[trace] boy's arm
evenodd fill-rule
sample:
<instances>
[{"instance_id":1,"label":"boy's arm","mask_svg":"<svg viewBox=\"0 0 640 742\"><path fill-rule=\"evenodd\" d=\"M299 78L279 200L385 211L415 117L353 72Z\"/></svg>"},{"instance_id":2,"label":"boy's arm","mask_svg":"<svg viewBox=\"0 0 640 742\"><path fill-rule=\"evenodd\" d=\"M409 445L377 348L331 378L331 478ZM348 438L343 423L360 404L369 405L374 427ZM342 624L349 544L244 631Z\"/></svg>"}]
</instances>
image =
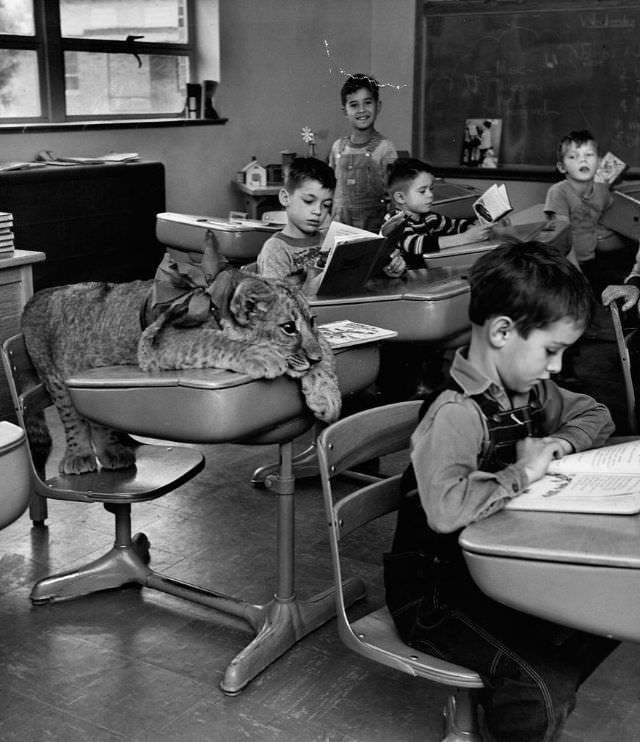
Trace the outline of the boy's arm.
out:
<instances>
[{"instance_id":1,"label":"boy's arm","mask_svg":"<svg viewBox=\"0 0 640 742\"><path fill-rule=\"evenodd\" d=\"M285 243L275 237L270 237L264 244L257 258L258 273L266 278L285 279L292 274L295 270L287 250Z\"/></svg>"},{"instance_id":2,"label":"boy's arm","mask_svg":"<svg viewBox=\"0 0 640 742\"><path fill-rule=\"evenodd\" d=\"M569 204L561 188L557 187L562 184L554 184L548 189L544 206L544 212L550 216L562 220L569 221Z\"/></svg>"},{"instance_id":3,"label":"boy's arm","mask_svg":"<svg viewBox=\"0 0 640 742\"><path fill-rule=\"evenodd\" d=\"M575 393L560 387L552 381L546 381L541 388L542 402L550 435L567 441L576 452L604 445L614 431L615 427L609 409L588 395Z\"/></svg>"},{"instance_id":4,"label":"boy's arm","mask_svg":"<svg viewBox=\"0 0 640 742\"><path fill-rule=\"evenodd\" d=\"M480 410L473 401L455 392L444 392L440 399L435 402L414 433L411 457L415 472L420 496L430 527L439 532L452 532L503 508L507 501L517 495L529 485L522 464L512 464L497 472L491 473L478 470L478 459L484 446L486 431Z\"/></svg>"}]
</instances>

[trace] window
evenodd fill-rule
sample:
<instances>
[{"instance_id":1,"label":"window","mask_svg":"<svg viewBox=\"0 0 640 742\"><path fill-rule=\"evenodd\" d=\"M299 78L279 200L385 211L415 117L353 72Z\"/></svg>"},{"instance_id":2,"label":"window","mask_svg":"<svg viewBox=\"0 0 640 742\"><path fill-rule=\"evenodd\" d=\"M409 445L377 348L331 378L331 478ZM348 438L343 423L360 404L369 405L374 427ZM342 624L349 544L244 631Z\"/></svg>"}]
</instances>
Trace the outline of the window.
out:
<instances>
[{"instance_id":1,"label":"window","mask_svg":"<svg viewBox=\"0 0 640 742\"><path fill-rule=\"evenodd\" d=\"M195 73L195 39L192 0L0 0L0 123L60 122L181 116L184 108L186 84Z\"/></svg>"}]
</instances>

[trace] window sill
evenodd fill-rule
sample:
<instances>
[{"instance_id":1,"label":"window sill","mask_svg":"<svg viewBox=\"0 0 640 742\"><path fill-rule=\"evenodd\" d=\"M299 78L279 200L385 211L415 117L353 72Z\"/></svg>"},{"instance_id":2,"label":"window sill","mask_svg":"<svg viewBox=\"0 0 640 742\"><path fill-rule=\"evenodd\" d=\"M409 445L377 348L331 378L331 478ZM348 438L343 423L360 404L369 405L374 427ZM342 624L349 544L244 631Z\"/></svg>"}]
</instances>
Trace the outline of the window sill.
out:
<instances>
[{"instance_id":1,"label":"window sill","mask_svg":"<svg viewBox=\"0 0 640 742\"><path fill-rule=\"evenodd\" d=\"M125 129L157 128L168 127L184 127L222 125L228 122L227 118L210 119L160 118L152 118L148 119L140 119L85 121L76 121L56 123L46 122L0 124L0 132L22 133L60 131L79 131Z\"/></svg>"}]
</instances>

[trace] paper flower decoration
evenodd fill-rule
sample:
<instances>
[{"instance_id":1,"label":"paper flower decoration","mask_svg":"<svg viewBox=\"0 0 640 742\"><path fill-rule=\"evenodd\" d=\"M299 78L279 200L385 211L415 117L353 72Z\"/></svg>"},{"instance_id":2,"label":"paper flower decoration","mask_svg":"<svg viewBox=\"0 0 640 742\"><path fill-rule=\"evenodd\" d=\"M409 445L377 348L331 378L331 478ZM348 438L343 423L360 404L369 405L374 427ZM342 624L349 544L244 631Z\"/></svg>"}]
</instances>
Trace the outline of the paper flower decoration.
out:
<instances>
[{"instance_id":1,"label":"paper flower decoration","mask_svg":"<svg viewBox=\"0 0 640 742\"><path fill-rule=\"evenodd\" d=\"M316 156L316 136L314 132L308 126L304 126L301 131L301 136L303 141L307 146L307 155L311 157Z\"/></svg>"}]
</instances>

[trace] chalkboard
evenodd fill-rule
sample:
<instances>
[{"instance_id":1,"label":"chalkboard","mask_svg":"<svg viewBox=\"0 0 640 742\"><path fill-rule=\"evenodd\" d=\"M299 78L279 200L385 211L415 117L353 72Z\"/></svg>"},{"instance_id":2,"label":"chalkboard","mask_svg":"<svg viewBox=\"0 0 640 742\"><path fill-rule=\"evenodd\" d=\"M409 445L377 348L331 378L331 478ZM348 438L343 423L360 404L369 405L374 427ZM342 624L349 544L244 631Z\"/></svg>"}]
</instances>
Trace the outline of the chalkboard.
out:
<instances>
[{"instance_id":1,"label":"chalkboard","mask_svg":"<svg viewBox=\"0 0 640 742\"><path fill-rule=\"evenodd\" d=\"M443 0L419 4L417 26L414 152L434 164L460 164L465 120L469 118L502 119L499 163L506 165L554 165L556 144L561 136L573 129L591 129L600 144L601 154L610 149L631 166L640 166L640 0L562 0L545 2L506 0Z\"/></svg>"}]
</instances>

